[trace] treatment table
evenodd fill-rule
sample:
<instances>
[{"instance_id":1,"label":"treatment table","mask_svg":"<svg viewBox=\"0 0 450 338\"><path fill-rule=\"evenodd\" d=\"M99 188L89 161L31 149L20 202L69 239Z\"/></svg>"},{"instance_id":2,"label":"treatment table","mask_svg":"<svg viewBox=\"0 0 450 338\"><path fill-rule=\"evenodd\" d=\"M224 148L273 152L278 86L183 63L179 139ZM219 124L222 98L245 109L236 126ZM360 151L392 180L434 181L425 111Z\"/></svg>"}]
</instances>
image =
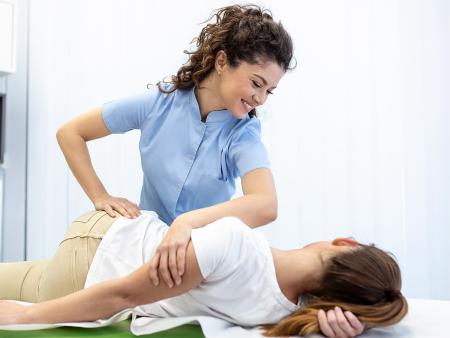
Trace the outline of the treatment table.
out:
<instances>
[{"instance_id":1,"label":"treatment table","mask_svg":"<svg viewBox=\"0 0 450 338\"><path fill-rule=\"evenodd\" d=\"M256 328L252 329L245 329L238 326L233 326L226 322L215 318L198 316L200 317L168 318L159 319L137 318L133 331L137 334L155 338L206 338L251 338L262 337ZM446 338L450 337L448 325L450 321L450 301L408 299L409 307L409 312L405 319L398 324L391 327L372 329L367 331L359 337L364 338ZM135 337L130 331L131 319L121 320L120 316L115 319L119 321L105 327L90 328L68 327L58 327L50 329L32 330L33 326L28 325L14 326L0 326L0 338L51 338L56 337L73 338L77 337L90 338L104 337L115 338ZM311 338L323 337L314 334ZM199 323L201 325L190 325ZM145 332L155 332L150 334Z\"/></svg>"}]
</instances>

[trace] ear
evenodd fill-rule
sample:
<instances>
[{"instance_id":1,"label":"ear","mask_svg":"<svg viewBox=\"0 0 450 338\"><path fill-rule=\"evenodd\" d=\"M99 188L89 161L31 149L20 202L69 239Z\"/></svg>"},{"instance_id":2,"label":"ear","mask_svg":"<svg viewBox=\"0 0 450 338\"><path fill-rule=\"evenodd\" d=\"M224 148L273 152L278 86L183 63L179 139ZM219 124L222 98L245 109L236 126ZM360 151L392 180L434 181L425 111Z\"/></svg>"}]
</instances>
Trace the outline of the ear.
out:
<instances>
[{"instance_id":1,"label":"ear","mask_svg":"<svg viewBox=\"0 0 450 338\"><path fill-rule=\"evenodd\" d=\"M215 68L219 75L222 73L228 62L227 61L227 57L226 53L222 50L218 51L220 52L217 52L215 60Z\"/></svg>"},{"instance_id":2,"label":"ear","mask_svg":"<svg viewBox=\"0 0 450 338\"><path fill-rule=\"evenodd\" d=\"M345 246L356 247L359 243L355 240L352 238L337 238L332 241L333 246L334 245L339 246Z\"/></svg>"}]
</instances>

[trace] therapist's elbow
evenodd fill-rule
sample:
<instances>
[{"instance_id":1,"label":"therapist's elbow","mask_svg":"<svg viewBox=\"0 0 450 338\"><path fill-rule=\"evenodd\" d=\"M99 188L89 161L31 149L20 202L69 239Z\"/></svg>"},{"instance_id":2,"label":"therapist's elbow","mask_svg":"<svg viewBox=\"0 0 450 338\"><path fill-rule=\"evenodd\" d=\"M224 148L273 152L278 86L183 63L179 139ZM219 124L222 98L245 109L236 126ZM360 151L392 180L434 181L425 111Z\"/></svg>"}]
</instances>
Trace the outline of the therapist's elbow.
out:
<instances>
[{"instance_id":1,"label":"therapist's elbow","mask_svg":"<svg viewBox=\"0 0 450 338\"><path fill-rule=\"evenodd\" d=\"M63 149L66 142L67 136L67 132L63 125L62 127L61 127L57 130L56 135L57 142L61 149Z\"/></svg>"},{"instance_id":2,"label":"therapist's elbow","mask_svg":"<svg viewBox=\"0 0 450 338\"><path fill-rule=\"evenodd\" d=\"M63 125L58 129L56 133L56 137L58 144L63 151L66 150L70 150L74 145L78 145L80 141L85 142L87 141L76 131L77 130L67 123Z\"/></svg>"},{"instance_id":3,"label":"therapist's elbow","mask_svg":"<svg viewBox=\"0 0 450 338\"><path fill-rule=\"evenodd\" d=\"M260 212L262 224L260 225L264 225L273 222L277 219L278 215L278 204L276 198L271 197L267 198Z\"/></svg>"},{"instance_id":4,"label":"therapist's elbow","mask_svg":"<svg viewBox=\"0 0 450 338\"><path fill-rule=\"evenodd\" d=\"M278 215L278 208L276 202L275 205L271 206L270 211L269 209L267 217L268 219L268 223L273 222L277 219Z\"/></svg>"},{"instance_id":5,"label":"therapist's elbow","mask_svg":"<svg viewBox=\"0 0 450 338\"><path fill-rule=\"evenodd\" d=\"M56 138L58 142L60 145L66 141L68 137L70 137L73 133L67 125L66 124L61 126L60 126L56 133Z\"/></svg>"},{"instance_id":6,"label":"therapist's elbow","mask_svg":"<svg viewBox=\"0 0 450 338\"><path fill-rule=\"evenodd\" d=\"M59 141L57 142L61 141L61 138L62 140L65 134L65 131L62 125L57 131L56 134L56 139Z\"/></svg>"}]
</instances>

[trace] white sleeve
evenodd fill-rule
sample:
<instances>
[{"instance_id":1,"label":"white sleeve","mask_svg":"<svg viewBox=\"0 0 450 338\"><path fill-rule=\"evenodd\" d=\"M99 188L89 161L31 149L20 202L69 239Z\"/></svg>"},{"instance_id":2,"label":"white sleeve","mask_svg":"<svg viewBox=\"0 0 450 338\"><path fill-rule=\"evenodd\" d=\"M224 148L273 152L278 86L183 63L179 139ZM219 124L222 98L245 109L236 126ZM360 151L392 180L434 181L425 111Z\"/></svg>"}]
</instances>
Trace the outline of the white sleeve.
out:
<instances>
[{"instance_id":1,"label":"white sleeve","mask_svg":"<svg viewBox=\"0 0 450 338\"><path fill-rule=\"evenodd\" d=\"M252 231L249 227L239 219L234 217L225 217L205 226L201 228L193 229L191 238L196 256L203 278L206 279L214 274L218 277L228 273L233 266L233 262L240 257L240 250L246 231Z\"/></svg>"}]
</instances>

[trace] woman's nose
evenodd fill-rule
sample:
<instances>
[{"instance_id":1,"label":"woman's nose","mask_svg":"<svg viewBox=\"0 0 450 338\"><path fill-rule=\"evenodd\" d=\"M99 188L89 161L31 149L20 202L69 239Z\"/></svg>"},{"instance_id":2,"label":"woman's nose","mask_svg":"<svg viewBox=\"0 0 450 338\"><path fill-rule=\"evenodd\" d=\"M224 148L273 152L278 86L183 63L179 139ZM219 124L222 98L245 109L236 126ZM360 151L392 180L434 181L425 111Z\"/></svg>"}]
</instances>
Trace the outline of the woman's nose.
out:
<instances>
[{"instance_id":1,"label":"woman's nose","mask_svg":"<svg viewBox=\"0 0 450 338\"><path fill-rule=\"evenodd\" d=\"M255 95L253 95L253 101L257 107L258 106L261 105L261 98L260 100L259 96Z\"/></svg>"}]
</instances>

